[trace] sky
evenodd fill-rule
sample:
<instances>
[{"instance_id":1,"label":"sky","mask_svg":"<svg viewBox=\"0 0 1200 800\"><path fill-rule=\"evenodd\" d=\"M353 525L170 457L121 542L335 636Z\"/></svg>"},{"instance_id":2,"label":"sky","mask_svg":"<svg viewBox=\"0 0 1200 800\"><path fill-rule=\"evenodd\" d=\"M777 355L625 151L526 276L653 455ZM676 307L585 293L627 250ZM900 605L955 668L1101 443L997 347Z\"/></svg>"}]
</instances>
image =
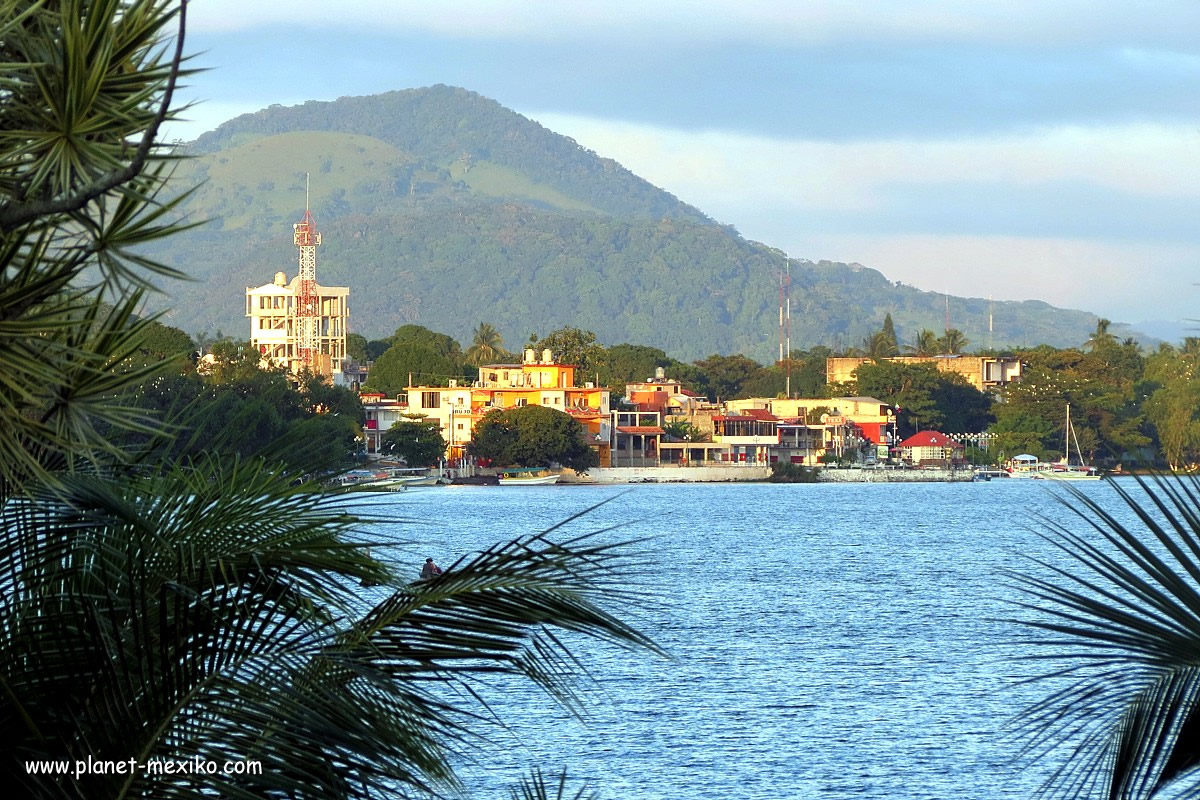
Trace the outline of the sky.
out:
<instances>
[{"instance_id":1,"label":"sky","mask_svg":"<svg viewBox=\"0 0 1200 800\"><path fill-rule=\"evenodd\" d=\"M1095 313L1171 339L1200 327L1200 255L1200 2L1179 0L1128 2L1045 0L539 0L344 0L336 5L315 0L195 0L189 5L188 48L202 72L181 93L196 104L168 135L188 140L234 116L266 107L447 83L478 92L609 158L740 232L801 259L859 262L907 285L960 296L1042 300Z\"/></svg>"}]
</instances>

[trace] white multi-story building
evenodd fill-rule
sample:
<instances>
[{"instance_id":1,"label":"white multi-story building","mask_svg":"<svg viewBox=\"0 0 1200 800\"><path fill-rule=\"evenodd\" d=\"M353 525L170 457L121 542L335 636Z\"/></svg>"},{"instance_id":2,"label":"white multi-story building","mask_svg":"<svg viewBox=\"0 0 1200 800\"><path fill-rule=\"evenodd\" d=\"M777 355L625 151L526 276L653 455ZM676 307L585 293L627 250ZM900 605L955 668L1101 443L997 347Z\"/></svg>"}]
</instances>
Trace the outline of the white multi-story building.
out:
<instances>
[{"instance_id":1,"label":"white multi-story building","mask_svg":"<svg viewBox=\"0 0 1200 800\"><path fill-rule=\"evenodd\" d=\"M250 320L250 342L270 365L283 368L298 373L304 367L299 351L297 337L297 300L299 276L288 282L285 273L279 271L271 284L246 289L246 315ZM334 383L340 383L343 362L346 358L349 288L316 285L317 310L316 319L316 348L310 368L313 372L330 377Z\"/></svg>"}]
</instances>

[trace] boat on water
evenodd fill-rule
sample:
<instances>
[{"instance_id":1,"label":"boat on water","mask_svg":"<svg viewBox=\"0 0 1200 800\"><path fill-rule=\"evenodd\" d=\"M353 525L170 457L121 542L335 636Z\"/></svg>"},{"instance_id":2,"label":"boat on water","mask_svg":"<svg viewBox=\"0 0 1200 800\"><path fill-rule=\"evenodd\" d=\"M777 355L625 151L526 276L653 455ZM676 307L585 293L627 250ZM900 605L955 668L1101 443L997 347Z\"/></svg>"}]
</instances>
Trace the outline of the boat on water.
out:
<instances>
[{"instance_id":1,"label":"boat on water","mask_svg":"<svg viewBox=\"0 0 1200 800\"><path fill-rule=\"evenodd\" d=\"M1032 478L1040 474L1046 465L1042 464L1037 457L1031 454L1020 454L1010 459L1005 470L1009 477L1014 478Z\"/></svg>"},{"instance_id":2,"label":"boat on water","mask_svg":"<svg viewBox=\"0 0 1200 800\"><path fill-rule=\"evenodd\" d=\"M517 468L506 471L499 476L499 486L524 486L547 485L558 483L561 476L557 473L552 473L544 468Z\"/></svg>"},{"instance_id":3,"label":"boat on water","mask_svg":"<svg viewBox=\"0 0 1200 800\"><path fill-rule=\"evenodd\" d=\"M362 469L352 470L340 475L329 484L348 491L400 491L415 486L430 486L439 484L439 476L430 474L427 468L404 468L389 467L377 469Z\"/></svg>"},{"instance_id":4,"label":"boat on water","mask_svg":"<svg viewBox=\"0 0 1200 800\"><path fill-rule=\"evenodd\" d=\"M1100 480L1102 476L1098 469L1083 462L1081 450L1070 417L1070 406L1068 403L1066 409L1065 441L1064 456L1061 461L1050 464L1033 477L1043 479L1065 481L1089 481ZM1073 442L1077 462L1072 462L1072 444Z\"/></svg>"},{"instance_id":5,"label":"boat on water","mask_svg":"<svg viewBox=\"0 0 1200 800\"><path fill-rule=\"evenodd\" d=\"M979 467L974 470L973 481L980 482L985 482L995 479L1008 478L1012 477L1007 470L997 467Z\"/></svg>"}]
</instances>

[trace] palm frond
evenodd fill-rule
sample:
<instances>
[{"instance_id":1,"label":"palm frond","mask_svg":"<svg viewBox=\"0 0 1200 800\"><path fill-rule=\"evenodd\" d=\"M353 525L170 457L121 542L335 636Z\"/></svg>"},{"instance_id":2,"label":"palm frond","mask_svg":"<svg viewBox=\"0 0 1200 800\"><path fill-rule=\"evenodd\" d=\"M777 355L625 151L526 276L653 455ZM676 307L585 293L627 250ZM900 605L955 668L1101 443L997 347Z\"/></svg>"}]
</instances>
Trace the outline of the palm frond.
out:
<instances>
[{"instance_id":1,"label":"palm frond","mask_svg":"<svg viewBox=\"0 0 1200 800\"><path fill-rule=\"evenodd\" d=\"M529 775L523 778L519 786L510 790L510 800L595 800L599 799L599 794L585 785L577 789L574 794L568 795L567 783L568 775L565 768L560 772L556 779L548 783L540 768L535 767L531 770Z\"/></svg>"},{"instance_id":2,"label":"palm frond","mask_svg":"<svg viewBox=\"0 0 1200 800\"><path fill-rule=\"evenodd\" d=\"M1030 600L1019 605L1034 614L1020 622L1047 635L1031 643L1041 651L1032 655L1067 664L1042 678L1071 679L1071 683L1027 710L1015 726L1031 754L1064 759L1045 786L1045 794L1072 798L1103 797L1118 800L1146 799L1186 778L1200 760L1200 485L1194 476L1138 477L1133 490L1110 481L1119 511L1072 487L1062 502L1082 524L1082 533L1062 523L1044 521L1045 537L1067 566L1039 560L1040 576L1017 572L1010 576Z\"/></svg>"}]
</instances>

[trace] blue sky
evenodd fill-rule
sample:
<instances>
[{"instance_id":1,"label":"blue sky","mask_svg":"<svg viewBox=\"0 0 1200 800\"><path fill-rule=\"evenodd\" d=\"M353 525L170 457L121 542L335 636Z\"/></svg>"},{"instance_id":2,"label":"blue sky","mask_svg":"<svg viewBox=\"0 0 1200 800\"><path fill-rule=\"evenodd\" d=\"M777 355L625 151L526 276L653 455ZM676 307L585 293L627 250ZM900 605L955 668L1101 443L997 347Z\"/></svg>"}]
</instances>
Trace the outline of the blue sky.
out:
<instances>
[{"instance_id":1,"label":"blue sky","mask_svg":"<svg viewBox=\"0 0 1200 800\"><path fill-rule=\"evenodd\" d=\"M605 155L750 237L802 258L858 261L904 283L951 294L1006 299L1036 298L1130 322L1165 320L1182 329L1200 312L1200 3L1163 0L1142 2L990 0L794 0L530 1L526 2L345 0L341 3L196 0L190 8L189 48L208 71L195 77L184 96L203 101L171 135L189 139L237 114L263 107L445 83L480 92Z\"/></svg>"}]
</instances>

